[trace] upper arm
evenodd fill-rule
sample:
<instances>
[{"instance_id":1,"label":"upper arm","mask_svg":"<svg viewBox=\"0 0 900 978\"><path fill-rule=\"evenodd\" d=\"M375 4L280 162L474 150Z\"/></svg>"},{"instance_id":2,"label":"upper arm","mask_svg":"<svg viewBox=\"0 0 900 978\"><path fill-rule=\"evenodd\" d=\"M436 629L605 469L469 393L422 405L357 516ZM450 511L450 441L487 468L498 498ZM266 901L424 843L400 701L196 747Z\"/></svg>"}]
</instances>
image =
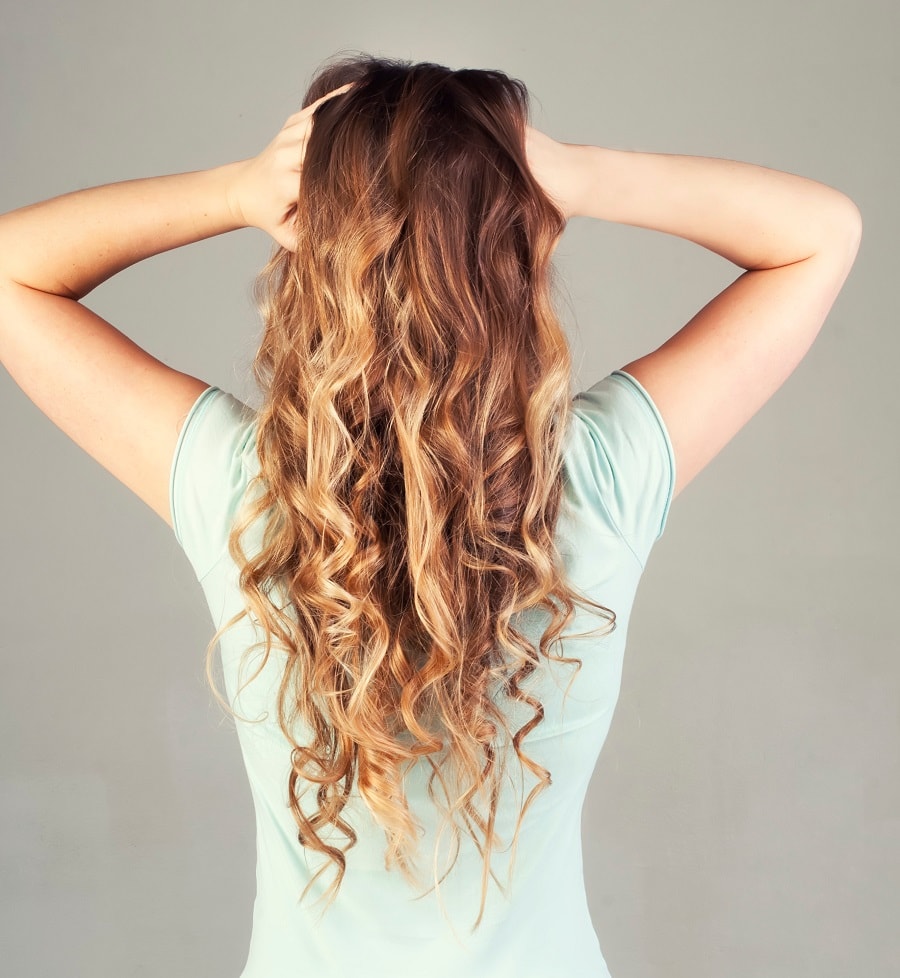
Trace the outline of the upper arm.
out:
<instances>
[{"instance_id":1,"label":"upper arm","mask_svg":"<svg viewBox=\"0 0 900 978\"><path fill-rule=\"evenodd\" d=\"M676 496L719 452L788 378L811 346L851 268L858 249L862 225L848 219L848 232L806 259L784 267L748 270L704 306L684 327L654 351L621 368L636 378L650 394L668 428L676 460Z\"/></svg>"},{"instance_id":2,"label":"upper arm","mask_svg":"<svg viewBox=\"0 0 900 978\"><path fill-rule=\"evenodd\" d=\"M0 360L21 389L51 421L170 524L169 481L173 455L182 424L192 404L209 385L196 377L180 372L159 361L102 318L77 301L6 281L0 284Z\"/></svg>"}]
</instances>

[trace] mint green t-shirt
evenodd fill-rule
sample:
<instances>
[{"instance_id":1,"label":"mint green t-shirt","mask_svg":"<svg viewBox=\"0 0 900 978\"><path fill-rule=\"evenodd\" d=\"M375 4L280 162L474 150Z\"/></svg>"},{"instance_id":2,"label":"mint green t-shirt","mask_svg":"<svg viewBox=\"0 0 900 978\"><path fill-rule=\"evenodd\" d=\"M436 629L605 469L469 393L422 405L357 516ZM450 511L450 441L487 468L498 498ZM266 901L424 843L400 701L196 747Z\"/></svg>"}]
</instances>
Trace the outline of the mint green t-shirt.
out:
<instances>
[{"instance_id":1,"label":"mint green t-shirt","mask_svg":"<svg viewBox=\"0 0 900 978\"><path fill-rule=\"evenodd\" d=\"M533 802L522 824L511 882L507 885L509 848L521 804L537 780L511 754L507 789L497 813L497 829L507 848L494 854L491 866L506 893L491 879L484 916L476 933L471 932L480 901L482 860L470 837L462 832L455 866L439 887L446 920L433 890L421 899L398 872L384 869L385 838L355 789L343 814L357 832L359 842L347 852L347 870L336 901L322 916L322 895L333 877L330 866L300 905L299 896L324 859L300 845L286 798L291 748L278 726L275 697L285 658L275 650L256 679L261 652L250 655L241 669L241 655L264 635L248 617L225 632L219 643L226 691L232 708L256 816L257 885L248 958L239 978L394 978L399 974L426 974L431 978L605 978L609 975L587 903L582 865L581 822L583 802L618 699L629 618L636 590L650 553L666 526L675 483L675 461L668 429L647 391L629 374L618 369L573 398L563 465L564 494L556 537L569 579L575 589L617 613L616 630L598 638L568 638L553 653L581 658L583 666L563 699L575 667L545 661L521 686L544 703L545 719L522 741L525 753L551 772L552 782ZM235 565L228 552L228 532L251 479L258 473L255 410L214 385L202 392L188 414L176 446L170 477L170 502L175 534L202 588L216 629L243 607ZM439 817L426 789L430 767L412 768L406 786L411 808L425 828L418 862L425 889L433 883L433 853ZM604 628L605 620L579 606L564 635ZM517 626L535 639L542 634L550 616L528 613L518 617ZM530 709L502 701L513 732L533 716ZM245 533L243 544L253 554L262 546L262 524ZM451 862L450 833L443 831L439 853L439 871ZM345 836L336 831L324 836L342 847ZM304 797L304 811L312 810L313 787Z\"/></svg>"}]
</instances>

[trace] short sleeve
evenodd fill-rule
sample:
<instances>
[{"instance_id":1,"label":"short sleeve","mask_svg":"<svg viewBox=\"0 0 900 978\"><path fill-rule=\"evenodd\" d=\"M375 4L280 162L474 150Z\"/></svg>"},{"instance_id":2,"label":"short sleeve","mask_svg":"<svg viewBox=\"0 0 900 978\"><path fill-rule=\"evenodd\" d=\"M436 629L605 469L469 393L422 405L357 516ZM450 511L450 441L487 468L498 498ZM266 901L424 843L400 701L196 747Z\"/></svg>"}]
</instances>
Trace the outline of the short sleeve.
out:
<instances>
[{"instance_id":1,"label":"short sleeve","mask_svg":"<svg viewBox=\"0 0 900 978\"><path fill-rule=\"evenodd\" d=\"M644 568L652 546L663 534L674 492L675 476L675 457L670 437L662 416L649 394L635 378L622 370L616 370L573 399L572 410L587 429L588 462L598 494L597 504L603 507L614 527Z\"/></svg>"},{"instance_id":2,"label":"short sleeve","mask_svg":"<svg viewBox=\"0 0 900 978\"><path fill-rule=\"evenodd\" d=\"M249 480L246 454L255 446L256 412L232 395L212 385L201 393L190 409L180 431L172 462L169 491L174 534L189 560L199 581L207 574L226 550L232 521Z\"/></svg>"}]
</instances>

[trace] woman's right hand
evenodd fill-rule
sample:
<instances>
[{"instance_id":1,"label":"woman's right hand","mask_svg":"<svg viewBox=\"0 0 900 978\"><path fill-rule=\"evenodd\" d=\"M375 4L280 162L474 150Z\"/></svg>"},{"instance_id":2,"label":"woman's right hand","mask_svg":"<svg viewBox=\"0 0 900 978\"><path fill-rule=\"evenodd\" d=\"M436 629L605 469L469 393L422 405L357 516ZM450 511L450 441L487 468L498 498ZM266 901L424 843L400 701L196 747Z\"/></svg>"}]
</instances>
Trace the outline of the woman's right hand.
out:
<instances>
[{"instance_id":1,"label":"woman's right hand","mask_svg":"<svg viewBox=\"0 0 900 978\"><path fill-rule=\"evenodd\" d=\"M585 176L578 151L582 148L577 144L560 143L539 130L526 126L526 152L529 168L544 191L565 215L566 220L579 213L579 206L585 190Z\"/></svg>"}]
</instances>

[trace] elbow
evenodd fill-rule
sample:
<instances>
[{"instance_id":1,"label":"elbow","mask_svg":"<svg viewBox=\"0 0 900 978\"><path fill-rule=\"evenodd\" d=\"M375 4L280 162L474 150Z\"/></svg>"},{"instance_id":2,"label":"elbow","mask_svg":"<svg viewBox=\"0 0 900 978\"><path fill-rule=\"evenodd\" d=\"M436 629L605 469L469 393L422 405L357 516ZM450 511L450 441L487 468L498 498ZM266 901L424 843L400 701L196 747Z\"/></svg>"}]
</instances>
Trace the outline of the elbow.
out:
<instances>
[{"instance_id":1,"label":"elbow","mask_svg":"<svg viewBox=\"0 0 900 978\"><path fill-rule=\"evenodd\" d=\"M854 262L861 242L862 228L862 217L859 208L849 196L838 194L827 217L823 222L821 244L818 252L829 252L833 255L840 255L850 266Z\"/></svg>"},{"instance_id":2,"label":"elbow","mask_svg":"<svg viewBox=\"0 0 900 978\"><path fill-rule=\"evenodd\" d=\"M861 239L862 227L862 216L859 207L848 195L841 194L837 203L834 227L836 232L857 242L857 246Z\"/></svg>"}]
</instances>

